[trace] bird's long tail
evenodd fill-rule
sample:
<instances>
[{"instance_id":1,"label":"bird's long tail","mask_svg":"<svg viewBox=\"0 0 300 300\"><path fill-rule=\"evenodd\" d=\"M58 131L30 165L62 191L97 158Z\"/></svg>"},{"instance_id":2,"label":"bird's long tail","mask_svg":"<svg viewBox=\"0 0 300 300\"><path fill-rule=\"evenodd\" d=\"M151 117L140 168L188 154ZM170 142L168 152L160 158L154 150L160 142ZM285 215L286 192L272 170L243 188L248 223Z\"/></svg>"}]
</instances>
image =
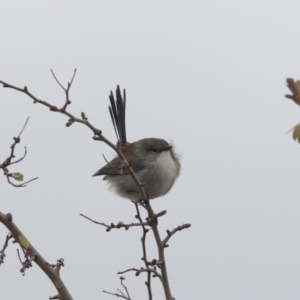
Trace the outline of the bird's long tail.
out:
<instances>
[{"instance_id":1,"label":"bird's long tail","mask_svg":"<svg viewBox=\"0 0 300 300\"><path fill-rule=\"evenodd\" d=\"M127 143L126 134L125 118L126 102L126 93L124 88L123 93L123 99L122 97L119 85L118 84L116 91L116 101L114 98L112 91L109 97L110 99L111 106L109 106L109 110L116 134L117 137L120 143L125 144Z\"/></svg>"}]
</instances>

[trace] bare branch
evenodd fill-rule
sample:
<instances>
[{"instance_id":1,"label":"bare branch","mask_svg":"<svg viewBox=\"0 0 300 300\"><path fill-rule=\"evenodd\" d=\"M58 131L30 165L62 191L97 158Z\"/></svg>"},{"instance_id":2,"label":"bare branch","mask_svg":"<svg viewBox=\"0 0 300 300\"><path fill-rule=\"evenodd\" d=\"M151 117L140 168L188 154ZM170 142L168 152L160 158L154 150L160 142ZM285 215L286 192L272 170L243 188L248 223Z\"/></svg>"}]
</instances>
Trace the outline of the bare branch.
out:
<instances>
[{"instance_id":1,"label":"bare branch","mask_svg":"<svg viewBox=\"0 0 300 300\"><path fill-rule=\"evenodd\" d=\"M143 252L143 255L142 259L144 262L146 269L148 269L148 263L146 247L146 239L147 233L150 231L144 226L142 226L143 231L143 235L141 239ZM146 285L147 287L149 300L152 300L151 278L151 274L150 270L147 270L147 278ZM135 217L139 220L140 223L143 223L139 208L137 203L133 201L134 204L136 209L136 213L137 213ZM148 200L147 202L149 202Z\"/></svg>"},{"instance_id":2,"label":"bare branch","mask_svg":"<svg viewBox=\"0 0 300 300\"><path fill-rule=\"evenodd\" d=\"M103 226L107 228L106 231L108 232L112 229L116 229L125 228L125 230L127 230L131 227L144 226L150 226L148 222L136 223L125 224L121 221L116 224L112 223L109 225L102 222L99 222L92 219L82 214L79 215L81 216L98 225L99 225Z\"/></svg>"},{"instance_id":3,"label":"bare branch","mask_svg":"<svg viewBox=\"0 0 300 300\"><path fill-rule=\"evenodd\" d=\"M12 162L10 162L9 166L10 164L10 166L14 164L16 164L20 162L25 158L27 154L27 149L25 145L24 150L25 148L24 155L17 160Z\"/></svg>"},{"instance_id":4,"label":"bare branch","mask_svg":"<svg viewBox=\"0 0 300 300\"><path fill-rule=\"evenodd\" d=\"M0 84L2 84L4 88L10 88L25 94L30 97L33 101L33 103L38 103L49 108L51 111L61 113L69 117L69 121L66 124L66 126L70 126L75 122L83 124L92 130L94 134L93 139L99 141L106 143L110 147L116 151L121 160L125 163L129 173L133 179L137 186L141 195L141 199L147 200L147 196L143 187L144 186L138 179L136 175L121 150L102 135L102 131L91 124L88 120L84 113L81 113L82 119L76 117L70 113L66 111L66 103L62 108L58 108L43 100L39 99L31 93L29 91L27 87L21 88L15 86L0 80ZM70 88L76 73L76 69L75 69L72 80L68 87ZM148 207L148 212L152 216L151 211L152 209ZM69 92L69 89L66 90Z\"/></svg>"},{"instance_id":5,"label":"bare branch","mask_svg":"<svg viewBox=\"0 0 300 300\"><path fill-rule=\"evenodd\" d=\"M136 268L132 268L122 271L121 271L116 274L124 274L131 271L137 272L134 274L137 276L141 275L139 274L145 272L149 274L153 273L155 275L152 277L159 277L157 278L161 279L161 274L160 274L155 270L152 268L148 267L146 268L142 268L138 269Z\"/></svg>"},{"instance_id":6,"label":"bare branch","mask_svg":"<svg viewBox=\"0 0 300 300\"><path fill-rule=\"evenodd\" d=\"M187 223L188 224L184 224L179 226L175 228L171 231L167 230L167 236L162 242L163 246L166 247L167 243L172 236L177 232L187 228L191 227L191 224Z\"/></svg>"},{"instance_id":7,"label":"bare branch","mask_svg":"<svg viewBox=\"0 0 300 300\"><path fill-rule=\"evenodd\" d=\"M25 266L20 257L23 268L28 268L33 260L43 271L49 278L52 282L56 289L58 293L59 297L58 299L63 300L73 300L73 299L66 287L64 283L60 277L59 273L49 265L43 257L25 237L21 231L12 220L12 214L5 214L0 211L0 221L11 233L14 238L19 244L25 256L26 265Z\"/></svg>"},{"instance_id":8,"label":"bare branch","mask_svg":"<svg viewBox=\"0 0 300 300\"><path fill-rule=\"evenodd\" d=\"M60 270L60 268L65 266L64 264L64 260L65 259L62 258L58 259L56 264L52 264L48 263L48 265L57 271L58 274Z\"/></svg>"},{"instance_id":9,"label":"bare branch","mask_svg":"<svg viewBox=\"0 0 300 300\"><path fill-rule=\"evenodd\" d=\"M38 177L32 179L23 183L19 184L14 184L14 183L10 181L10 178L12 174L8 174L7 177L6 175L8 183L15 187L26 187L28 183L32 182L33 181L38 179Z\"/></svg>"},{"instance_id":10,"label":"bare branch","mask_svg":"<svg viewBox=\"0 0 300 300\"><path fill-rule=\"evenodd\" d=\"M51 72L53 76L56 81L65 92L66 96L65 104L62 109L64 111L65 111L68 105L72 103L71 102L69 96L69 91L70 89L76 74L77 69L75 69L71 80L72 81L68 82L68 86L69 87L65 88L64 87L57 78L53 70L51 68Z\"/></svg>"},{"instance_id":11,"label":"bare branch","mask_svg":"<svg viewBox=\"0 0 300 300\"><path fill-rule=\"evenodd\" d=\"M130 299L130 297L129 292L127 288L123 282L125 279L124 277L120 277L121 283L121 284L125 290L128 298Z\"/></svg>"},{"instance_id":12,"label":"bare branch","mask_svg":"<svg viewBox=\"0 0 300 300\"><path fill-rule=\"evenodd\" d=\"M103 290L103 294L104 293L118 297L128 300L131 300L131 298L129 298L124 295L116 293L113 293Z\"/></svg>"},{"instance_id":13,"label":"bare branch","mask_svg":"<svg viewBox=\"0 0 300 300\"><path fill-rule=\"evenodd\" d=\"M6 255L5 256L5 251L8 246L8 243L11 238L13 238L12 234L10 233L8 233L5 240L4 244L1 250L0 251L0 266L4 263L4 259Z\"/></svg>"},{"instance_id":14,"label":"bare branch","mask_svg":"<svg viewBox=\"0 0 300 300\"><path fill-rule=\"evenodd\" d=\"M73 82L76 75L77 69L75 68L72 79L71 80L68 84L68 88L69 90Z\"/></svg>"},{"instance_id":15,"label":"bare branch","mask_svg":"<svg viewBox=\"0 0 300 300\"><path fill-rule=\"evenodd\" d=\"M18 136L18 139L20 137L26 127L27 124L29 120L29 117L28 117L21 131Z\"/></svg>"},{"instance_id":16,"label":"bare branch","mask_svg":"<svg viewBox=\"0 0 300 300\"><path fill-rule=\"evenodd\" d=\"M27 148L25 147L24 146L25 150L23 157L20 158L15 161L11 161L15 156L14 152L17 144L20 143L20 137L24 130L28 122L29 118L28 117L21 131L18 136L13 138L14 140L13 144L10 146L11 150L10 155L6 158L2 164L0 164L0 169L2 169L7 179L8 183L15 187L26 187L26 184L39 178L37 177L23 183L19 184L14 184L10 179L11 177L15 179L16 180L22 181L24 176L20 173L10 173L8 167L14 164L16 164L22 161L26 156L27 152Z\"/></svg>"},{"instance_id":17,"label":"bare branch","mask_svg":"<svg viewBox=\"0 0 300 300\"><path fill-rule=\"evenodd\" d=\"M118 297L128 300L131 300L127 287L125 286L123 282L125 279L124 277L120 277L121 284L126 292L127 296L125 296L125 295L121 290L117 289L117 291L121 294L108 292L107 291L103 291L104 293Z\"/></svg>"},{"instance_id":18,"label":"bare branch","mask_svg":"<svg viewBox=\"0 0 300 300\"><path fill-rule=\"evenodd\" d=\"M51 72L55 80L64 91L66 92L66 89L64 87L57 78L53 70L51 68Z\"/></svg>"},{"instance_id":19,"label":"bare branch","mask_svg":"<svg viewBox=\"0 0 300 300\"><path fill-rule=\"evenodd\" d=\"M162 241L158 230L157 225L153 220L157 219L157 217L153 211L146 194L144 188L144 184L139 181L129 162L126 159L120 148L112 143L102 135L102 131L91 124L88 120L84 113L81 113L81 118L78 118L66 111L67 105L70 104L69 99L69 95L68 93L76 73L75 69L71 82L68 84L68 88L66 90L59 82L59 84L64 90L66 94L66 101L63 107L59 108L43 100L38 99L38 98L29 92L27 87L21 88L12 85L7 83L0 80L0 84L1 84L6 88L10 88L23 93L30 97L34 103L38 103L47 107L52 111L65 114L69 119L65 126L69 126L76 122L83 124L92 130L94 134L93 139L99 141L106 143L110 147L115 150L121 160L124 164L136 185L139 190L141 197L144 203L143 207L147 210L149 220L148 224L152 220L151 224L153 233L155 238L158 250L158 259L161 263L161 279L165 294L166 300L173 300L169 284L168 276L166 266L166 262L164 254L164 250L165 246ZM151 290L148 286L149 299L152 299L150 294ZM148 277L148 282L150 286L150 273L150 271ZM145 239L146 235L144 231L142 239L146 240ZM109 225L103 224L100 225L107 227ZM140 220L140 224L145 222L143 222ZM141 227L145 226L144 223ZM145 258L145 263L147 260Z\"/></svg>"}]
</instances>

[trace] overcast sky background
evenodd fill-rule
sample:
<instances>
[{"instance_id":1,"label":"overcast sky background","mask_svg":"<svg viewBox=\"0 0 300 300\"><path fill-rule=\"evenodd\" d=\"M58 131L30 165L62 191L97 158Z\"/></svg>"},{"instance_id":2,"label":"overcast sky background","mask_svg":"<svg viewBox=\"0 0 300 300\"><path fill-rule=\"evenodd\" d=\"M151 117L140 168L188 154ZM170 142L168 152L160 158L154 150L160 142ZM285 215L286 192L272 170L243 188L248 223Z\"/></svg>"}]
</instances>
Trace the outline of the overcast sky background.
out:
<instances>
[{"instance_id":1,"label":"overcast sky background","mask_svg":"<svg viewBox=\"0 0 300 300\"><path fill-rule=\"evenodd\" d=\"M174 235L166 252L167 265L172 292L176 299L235 300L300 299L300 200L299 196L300 146L286 132L300 121L300 108L283 96L289 92L285 85L286 77L300 78L300 1L255 0L247 1L89 1L15 1L1 0L0 5L1 44L0 49L0 79L21 87L26 85L34 95L59 106L64 103L64 94L51 75L50 68L65 85L71 78L74 68L78 69L71 92L71 112L78 116L83 110L94 125L102 129L105 136L115 142L115 136L108 112L108 94L118 84L127 91L127 132L130 142L149 136L171 140L182 157L181 175L169 195L151 202L155 211L167 210L167 215L158 221L161 235L178 225L189 222L192 228ZM24 145L28 150L27 159L9 170L24 173L26 180L38 176L39 180L20 190L7 184L5 177L1 178L1 211L13 214L14 220L34 246L52 263L63 256L66 266L60 273L74 299L114 299L101 290L114 291L120 287L118 271L142 266L139 228L110 232L80 217L80 212L102 222L132 222L135 214L133 204L110 193L102 180L90 176L105 164L102 153L109 159L114 153L104 144L92 140L92 132L77 123L66 129L67 118L32 102L28 97L15 91L0 88L0 161L4 160L9 154L12 137L18 134L28 116L30 120L16 152L22 156ZM57 294L52 284L35 264L22 278L15 245L9 245L4 265L0 267L1 299L16 300L20 299L41 300ZM126 283L133 299L147 299L145 277L126 274ZM155 299L165 299L160 285L157 280L153 287ZM152 237L149 241L149 258L157 257ZM0 246L4 242L8 230L0 225Z\"/></svg>"}]
</instances>

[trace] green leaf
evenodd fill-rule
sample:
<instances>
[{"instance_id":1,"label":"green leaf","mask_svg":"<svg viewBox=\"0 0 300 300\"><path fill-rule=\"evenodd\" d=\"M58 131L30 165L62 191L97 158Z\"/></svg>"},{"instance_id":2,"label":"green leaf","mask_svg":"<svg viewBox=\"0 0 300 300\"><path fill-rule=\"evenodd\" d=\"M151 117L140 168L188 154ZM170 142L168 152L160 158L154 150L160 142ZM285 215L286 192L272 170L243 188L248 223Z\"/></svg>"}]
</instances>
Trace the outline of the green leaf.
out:
<instances>
[{"instance_id":1,"label":"green leaf","mask_svg":"<svg viewBox=\"0 0 300 300\"><path fill-rule=\"evenodd\" d=\"M25 236L21 235L23 236L19 236L19 238L18 236L20 244L26 249L28 249L30 245L29 241L27 240Z\"/></svg>"},{"instance_id":2,"label":"green leaf","mask_svg":"<svg viewBox=\"0 0 300 300\"><path fill-rule=\"evenodd\" d=\"M24 175L20 173L13 173L12 176L15 180L19 181L23 181L24 177Z\"/></svg>"}]
</instances>

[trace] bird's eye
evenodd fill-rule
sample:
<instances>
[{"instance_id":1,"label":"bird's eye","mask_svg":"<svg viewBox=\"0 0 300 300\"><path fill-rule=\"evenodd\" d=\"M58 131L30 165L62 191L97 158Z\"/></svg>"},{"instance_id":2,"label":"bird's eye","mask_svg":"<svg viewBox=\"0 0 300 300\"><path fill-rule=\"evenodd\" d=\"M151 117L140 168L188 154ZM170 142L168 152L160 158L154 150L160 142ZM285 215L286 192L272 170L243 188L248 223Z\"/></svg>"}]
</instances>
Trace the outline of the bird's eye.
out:
<instances>
[{"instance_id":1,"label":"bird's eye","mask_svg":"<svg viewBox=\"0 0 300 300\"><path fill-rule=\"evenodd\" d=\"M156 148L152 149L153 154L154 153L157 153L159 150Z\"/></svg>"}]
</instances>

